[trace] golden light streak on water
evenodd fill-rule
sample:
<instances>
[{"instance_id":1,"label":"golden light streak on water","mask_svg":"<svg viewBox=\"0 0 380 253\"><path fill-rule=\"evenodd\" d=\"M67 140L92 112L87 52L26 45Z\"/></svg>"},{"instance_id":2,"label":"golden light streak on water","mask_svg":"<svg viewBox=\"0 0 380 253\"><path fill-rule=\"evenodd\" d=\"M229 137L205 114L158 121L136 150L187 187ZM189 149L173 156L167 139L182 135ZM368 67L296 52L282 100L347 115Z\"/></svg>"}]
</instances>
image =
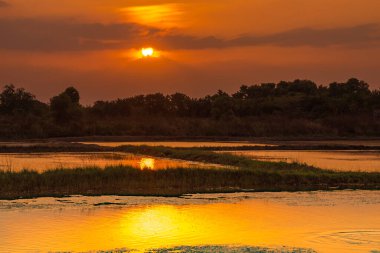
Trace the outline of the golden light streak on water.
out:
<instances>
[{"instance_id":1,"label":"golden light streak on water","mask_svg":"<svg viewBox=\"0 0 380 253\"><path fill-rule=\"evenodd\" d=\"M321 253L352 252L369 252L380 248L380 217L378 213L380 201L380 193L373 191L338 191L336 192L285 193L250 193L232 194L196 195L193 199L179 198L126 197L117 196L64 198L59 201L53 198L47 201L38 199L34 200L0 201L0 252L23 252L76 251L81 252L127 248L142 251L153 248L171 247L185 245L189 246L206 245L238 245L269 247L311 248Z\"/></svg>"}]
</instances>

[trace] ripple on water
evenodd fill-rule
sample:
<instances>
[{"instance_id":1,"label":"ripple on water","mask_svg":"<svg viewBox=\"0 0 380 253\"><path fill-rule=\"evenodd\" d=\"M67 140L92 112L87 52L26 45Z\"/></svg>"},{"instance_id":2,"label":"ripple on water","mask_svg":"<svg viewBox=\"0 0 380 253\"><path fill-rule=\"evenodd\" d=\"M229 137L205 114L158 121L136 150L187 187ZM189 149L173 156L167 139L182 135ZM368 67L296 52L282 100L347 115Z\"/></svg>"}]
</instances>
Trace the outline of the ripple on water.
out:
<instances>
[{"instance_id":1,"label":"ripple on water","mask_svg":"<svg viewBox=\"0 0 380 253\"><path fill-rule=\"evenodd\" d=\"M331 244L342 243L350 245L358 245L356 246L365 245L366 247L371 246L376 248L380 247L380 229L366 229L362 230L354 230L332 231L316 235L313 239L314 242L326 244Z\"/></svg>"},{"instance_id":2,"label":"ripple on water","mask_svg":"<svg viewBox=\"0 0 380 253\"><path fill-rule=\"evenodd\" d=\"M380 202L380 191L335 191L329 192L319 191L293 193L283 192L216 194L203 194L185 195L180 198L112 196L101 196L93 197L73 196L65 198L41 198L29 200L0 201L0 252L52 252L62 249L77 252L85 252L89 250L112 249L92 252L139 252L131 249L138 249L142 252L160 253L213 252L265 252L323 252L327 253L346 252L355 252L374 253L380 249L380 227L378 211ZM283 245L300 248L291 248L275 247ZM246 248L239 245L251 245ZM176 245L188 245L180 247Z\"/></svg>"}]
</instances>

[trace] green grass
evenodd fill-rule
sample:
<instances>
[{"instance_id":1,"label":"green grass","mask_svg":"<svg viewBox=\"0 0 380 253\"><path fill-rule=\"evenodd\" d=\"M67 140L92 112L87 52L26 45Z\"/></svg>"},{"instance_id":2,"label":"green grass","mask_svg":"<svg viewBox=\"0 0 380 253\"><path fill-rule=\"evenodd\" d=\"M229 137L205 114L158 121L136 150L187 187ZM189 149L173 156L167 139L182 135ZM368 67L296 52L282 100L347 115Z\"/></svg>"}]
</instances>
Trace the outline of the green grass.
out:
<instances>
[{"instance_id":1,"label":"green grass","mask_svg":"<svg viewBox=\"0 0 380 253\"><path fill-rule=\"evenodd\" d=\"M48 171L41 173L26 170L21 172L0 172L0 199L27 198L45 196L86 195L144 195L167 196L178 196L183 194L194 193L232 192L243 191L297 191L343 189L380 189L380 173L352 172L337 172L324 170L301 164L294 163L290 164L283 163L255 161L245 157L212 152L193 148L175 148L138 146L122 146L111 150L152 156L187 160L191 161L204 162L237 167L237 169L216 168L204 169L179 168L163 170L141 170L126 166L115 166L102 169L94 167L73 169L60 169Z\"/></svg>"}]
</instances>

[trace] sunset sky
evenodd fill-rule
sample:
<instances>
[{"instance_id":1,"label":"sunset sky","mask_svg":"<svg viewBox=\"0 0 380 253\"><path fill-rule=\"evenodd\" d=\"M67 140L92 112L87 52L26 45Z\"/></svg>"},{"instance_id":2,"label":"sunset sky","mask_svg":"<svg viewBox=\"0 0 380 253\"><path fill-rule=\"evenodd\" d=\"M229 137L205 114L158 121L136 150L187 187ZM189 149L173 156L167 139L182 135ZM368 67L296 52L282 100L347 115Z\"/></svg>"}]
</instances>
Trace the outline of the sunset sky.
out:
<instances>
[{"instance_id":1,"label":"sunset sky","mask_svg":"<svg viewBox=\"0 0 380 253\"><path fill-rule=\"evenodd\" d=\"M82 103L87 104L99 99L111 99L139 94L158 92L168 93L183 92L192 96L201 96L212 93L220 89L230 92L236 91L242 84L252 84L262 82L276 82L280 80L311 79L325 85L332 81L345 81L351 77L357 77L370 83L373 88L380 88L380 0L374 0L194 0L0 0L0 85L12 83L19 87L24 87L45 101L65 88L72 85L78 88L82 97ZM154 57L141 57L141 48L151 47L155 49Z\"/></svg>"}]
</instances>

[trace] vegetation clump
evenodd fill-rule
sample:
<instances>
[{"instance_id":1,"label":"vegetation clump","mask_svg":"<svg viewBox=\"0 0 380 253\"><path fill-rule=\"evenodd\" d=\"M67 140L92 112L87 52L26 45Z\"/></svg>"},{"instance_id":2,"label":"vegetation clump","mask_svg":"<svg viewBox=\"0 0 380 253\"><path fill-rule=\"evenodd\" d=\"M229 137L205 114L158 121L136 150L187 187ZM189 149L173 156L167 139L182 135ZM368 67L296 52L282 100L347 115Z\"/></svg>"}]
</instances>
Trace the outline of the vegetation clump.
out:
<instances>
[{"instance_id":1,"label":"vegetation clump","mask_svg":"<svg viewBox=\"0 0 380 253\"><path fill-rule=\"evenodd\" d=\"M143 147L123 146L116 150L132 153L187 160L213 163L223 165L233 166L236 168L228 169L223 166L219 169L213 168L206 169L188 168L177 168L162 170L142 170L126 166L113 166L103 169L94 167L71 169L58 169L40 173L25 170L20 172L0 171L0 199L28 198L46 196L83 195L144 195L167 196L179 196L183 194L198 193L230 192L245 191L296 191L346 189L380 189L380 173L352 172L339 172L324 170L305 165L294 163L293 164L255 161L244 157L227 154L221 154L203 150L193 149L178 149L162 147Z\"/></svg>"}]
</instances>

